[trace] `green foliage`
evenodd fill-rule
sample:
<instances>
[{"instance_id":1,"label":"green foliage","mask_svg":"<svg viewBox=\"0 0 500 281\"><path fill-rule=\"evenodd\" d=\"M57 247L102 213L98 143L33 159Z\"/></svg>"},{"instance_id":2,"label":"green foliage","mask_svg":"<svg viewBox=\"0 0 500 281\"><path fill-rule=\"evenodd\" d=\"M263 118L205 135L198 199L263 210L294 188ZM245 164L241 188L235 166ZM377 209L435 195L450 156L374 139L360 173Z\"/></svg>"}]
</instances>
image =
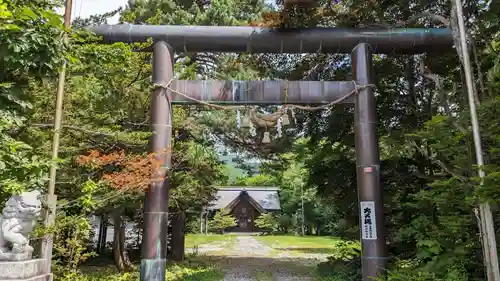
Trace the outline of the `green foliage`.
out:
<instances>
[{"instance_id":1,"label":"green foliage","mask_svg":"<svg viewBox=\"0 0 500 281\"><path fill-rule=\"evenodd\" d=\"M498 175L497 171L498 121L497 95L499 87L498 72L498 25L500 17L498 4L486 6L483 1L470 1L466 18L478 21L469 25L475 44L477 58L473 58L476 86L481 104L479 108L482 140L487 162L485 185L480 187L476 174L474 150L465 90L461 85L462 74L455 54L436 56L429 54L424 61L427 71L443 78L443 90L436 89L434 81L422 77L419 68L419 59L415 56L403 56L375 59L374 64L377 71L377 103L378 133L381 156L381 185L384 191L385 212L388 220L388 237L390 256L402 261L390 264L389 280L484 280L484 267L478 228L477 207L480 202L488 201L493 205L498 205ZM357 195L355 150L352 108L337 106L333 109L315 113L303 112L296 115L304 125L300 130L307 137L304 161L307 186L315 186L318 194L328 202L330 219L324 231L350 239L359 239ZM325 9L328 15L321 18L321 24L353 26L377 22L389 25L405 22L424 10L449 18L449 2L437 1L411 1L401 5L392 1L377 1L369 3L365 1L341 1L335 10ZM343 55L323 57L312 55L303 58L284 78L307 78L313 69L319 79L349 79L350 63L337 67L323 67L349 60ZM440 25L423 19L410 26ZM494 218L498 217L498 210L494 207ZM481 73L488 73L488 77L481 77Z\"/></svg>"},{"instance_id":2,"label":"green foliage","mask_svg":"<svg viewBox=\"0 0 500 281\"><path fill-rule=\"evenodd\" d=\"M200 225L202 221L199 217L195 218L194 217L187 221L185 228L185 232L191 234L195 234L200 233Z\"/></svg>"},{"instance_id":3,"label":"green foliage","mask_svg":"<svg viewBox=\"0 0 500 281\"><path fill-rule=\"evenodd\" d=\"M421 190L411 195L405 206L411 209L419 210L419 216L412 219L410 223L398 231L398 240L403 241L411 240L416 241L415 258L421 262L414 269L429 273L434 278L445 280L474 280L483 273L481 258L482 253L477 234L477 207L480 201L498 202L498 186L496 182L498 166L494 164L486 165L488 173L483 187L479 188L478 182L474 177L475 169L471 163L470 154L464 154L463 151L471 151L471 131L462 132L451 122L450 118L440 116L426 122L421 130L412 136L425 140L428 148L433 155L434 161L439 161L452 176L434 180L429 190ZM490 147L488 152L490 164L498 162L495 150L498 145L497 113L499 104L498 99L494 99L482 105L479 111L480 123L482 124L483 140L486 147ZM468 112L464 111L457 121L458 125L466 127L468 122ZM454 271L443 271L442 268L452 268ZM448 277L458 275L462 277Z\"/></svg>"},{"instance_id":4,"label":"green foliage","mask_svg":"<svg viewBox=\"0 0 500 281\"><path fill-rule=\"evenodd\" d=\"M267 229L269 233L270 232L276 231L278 228L278 222L274 214L270 213L263 213L254 221L256 226L262 229Z\"/></svg>"},{"instance_id":5,"label":"green foliage","mask_svg":"<svg viewBox=\"0 0 500 281\"><path fill-rule=\"evenodd\" d=\"M173 147L179 152L174 154L176 163L178 169L174 171L172 183L173 188L171 191L171 206L177 209L187 210L189 209L194 210L199 209L203 206L207 205L212 199L212 195L216 193L216 186L224 185L227 179L224 173L224 167L219 161L217 156L211 147L208 148L201 144L194 141L187 141L185 142L180 142Z\"/></svg>"},{"instance_id":6,"label":"green foliage","mask_svg":"<svg viewBox=\"0 0 500 281\"><path fill-rule=\"evenodd\" d=\"M275 186L278 184L278 180L274 176L265 174L257 174L257 175L249 177L244 176L242 177L238 177L233 184L237 186Z\"/></svg>"},{"instance_id":7,"label":"green foliage","mask_svg":"<svg viewBox=\"0 0 500 281\"><path fill-rule=\"evenodd\" d=\"M137 280L137 273L94 276L79 274L78 265L92 254L85 249L91 233L86 217L96 211L120 210L131 217L140 213L142 193L111 190L106 183L100 181L102 175L119 168L93 169L76 165L75 158L91 149L106 153L124 149L128 155L145 155L151 134L148 125L150 94L151 54L133 51L148 44L124 44L100 45L73 33L67 46L60 38L64 31L60 16L54 13L54 1L0 0L0 172L0 202L13 193L26 189L44 189L49 162L46 157L50 149L54 105L55 75L64 60L68 60L64 121L62 133L57 191L59 200L57 224L54 229L58 280ZM388 280L407 280L472 281L484 279L481 245L478 238L476 208L480 202L499 203L500 179L499 158L500 66L499 47L500 5L494 1L468 1L466 11L476 50L473 55L477 85L482 139L487 158L486 177L481 187L478 182L465 92L460 82L462 74L455 54L435 56L429 53L425 63L427 70L443 77L444 91L437 91L434 82L422 77L416 55L376 57L374 63L377 73L377 112L381 157L381 185L384 189L391 255L400 261L391 264ZM297 110L295 127L287 128L283 138L269 146L260 145L259 139L235 130L234 111L207 112L187 107L174 107L173 162L169 205L171 209L189 211L196 220L202 207L213 198L215 186L227 183L226 174L214 150L214 142L223 143L230 147L265 155L269 161L260 175L236 179L237 185L258 186L279 186L283 212L276 219L280 231L298 233L303 224L309 234L337 235L350 239L359 239L353 116L352 107L338 105L331 109L314 112ZM349 59L346 55L206 54L177 54L175 69L181 79L226 79L351 80ZM269 10L262 1L216 0L210 2L183 0L132 1L120 15L122 22L141 24L225 25L244 25L261 19L261 12ZM406 23L413 15L429 11L449 18L449 3L445 1L414 0L404 1L321 1L312 16L294 15L285 26L354 26L377 23L387 25ZM322 272L335 272L337 279L347 280L359 278L358 246L341 244L331 260L319 267ZM235 225L235 219L220 212L211 223L211 229L221 230ZM168 275L170 279L198 280L197 271L178 267L179 276ZM408 26L441 25L421 18ZM96 17L79 25L103 21L105 17ZM209 280L220 273L206 273L205 279ZM263 218L258 221L269 225L269 220Z\"/></svg>"},{"instance_id":8,"label":"green foliage","mask_svg":"<svg viewBox=\"0 0 500 281\"><path fill-rule=\"evenodd\" d=\"M214 231L218 232L223 233L225 229L237 226L237 224L236 220L233 215L228 214L223 211L218 211L214 216L208 223L210 231Z\"/></svg>"},{"instance_id":9,"label":"green foliage","mask_svg":"<svg viewBox=\"0 0 500 281\"><path fill-rule=\"evenodd\" d=\"M16 130L23 120L16 116L13 112L5 110L5 111L0 110L0 186L2 186L0 193L0 203L12 194L19 193L28 189L34 189L43 190L50 162L42 156L36 154L33 147L24 142L17 140L8 133Z\"/></svg>"},{"instance_id":10,"label":"green foliage","mask_svg":"<svg viewBox=\"0 0 500 281\"><path fill-rule=\"evenodd\" d=\"M220 281L223 277L222 271L216 267L197 263L189 264L168 264L166 272L166 281L173 281L182 280L187 281ZM116 281L139 281L139 273L138 269L131 272L124 273L120 273L105 267L89 267L82 273L69 274L65 279L58 279L58 280L91 281L105 280Z\"/></svg>"},{"instance_id":11,"label":"green foliage","mask_svg":"<svg viewBox=\"0 0 500 281\"><path fill-rule=\"evenodd\" d=\"M26 110L32 107L31 101L30 85L37 83L33 78L44 78L53 76L65 57L66 48L60 39L63 30L61 21L59 16L49 9L54 6L48 1L38 1L34 2L2 0L0 4L0 70L0 124L0 183L2 187L0 193L0 203L13 193L18 193L26 189L37 189L42 190L46 179L46 174L50 163L44 155L35 153L35 148L18 136L26 121L26 117L21 117Z\"/></svg>"},{"instance_id":12,"label":"green foliage","mask_svg":"<svg viewBox=\"0 0 500 281\"><path fill-rule=\"evenodd\" d=\"M5 0L0 2L0 67L2 71L0 75L0 132L0 184L2 188L0 194L0 201L14 193L18 193L26 189L45 190L48 169L50 164L44 151L36 151L44 146L33 140L24 126L30 122L33 112L47 110L37 107L36 89L53 92L54 88L47 87L47 82L53 78L65 59L67 49L62 40L63 29L61 17L53 11L54 6L53 1L13 1ZM54 237L55 274L62 273L71 280L69 276L77 273L79 264L92 255L87 249L87 243L91 236L89 223L86 215L94 209L92 195L98 187L90 181L82 186L71 205L59 205L56 223L51 229L38 229L33 235L35 240L48 232L56 233ZM74 207L80 208L80 214L74 217L71 212Z\"/></svg>"},{"instance_id":13,"label":"green foliage","mask_svg":"<svg viewBox=\"0 0 500 281\"><path fill-rule=\"evenodd\" d=\"M39 77L44 77L53 75L61 65L63 61L65 48L61 39L61 35L63 31L63 26L60 16L51 10L54 6L51 2L43 0L34 2L26 1L18 1L2 0L0 3L0 67L3 71L0 75L0 89L2 92L2 104L7 100L20 102L22 94L20 88L14 93L7 94L4 92L10 83L24 83L25 86L28 78ZM12 87L9 91L13 91Z\"/></svg>"},{"instance_id":14,"label":"green foliage","mask_svg":"<svg viewBox=\"0 0 500 281\"><path fill-rule=\"evenodd\" d=\"M204 5L200 2L188 0L162 0L148 1L143 0L135 1L122 15L121 20L125 22L134 23L162 24L179 25L214 25L227 26L242 25L256 19L260 16L259 13L264 7L262 2L258 1L224 0L219 0L213 1L208 5Z\"/></svg>"},{"instance_id":15,"label":"green foliage","mask_svg":"<svg viewBox=\"0 0 500 281\"><path fill-rule=\"evenodd\" d=\"M406 267L393 270L388 273L387 279L383 279L383 280L394 281L414 281L412 280L421 281L435 281L433 280L442 281L461 281L468 280L467 273L463 271L463 269L452 267L454 268L447 268L444 272L444 277L438 277L438 275L432 272L424 271L415 268ZM382 280L381 278L376 280Z\"/></svg>"},{"instance_id":16,"label":"green foliage","mask_svg":"<svg viewBox=\"0 0 500 281\"><path fill-rule=\"evenodd\" d=\"M58 280L75 280L80 274L79 266L85 262L89 258L95 256L95 253L88 251L88 246L92 237L91 227L87 217L66 215L68 214L59 211L54 228L55 236L53 248L54 250L54 257L53 270L55 275L58 276Z\"/></svg>"},{"instance_id":17,"label":"green foliage","mask_svg":"<svg viewBox=\"0 0 500 281\"><path fill-rule=\"evenodd\" d=\"M344 280L361 280L361 250L360 243L351 241L337 240L333 248L335 251L332 256L327 259L329 260L318 265L318 275L328 280Z\"/></svg>"}]
</instances>

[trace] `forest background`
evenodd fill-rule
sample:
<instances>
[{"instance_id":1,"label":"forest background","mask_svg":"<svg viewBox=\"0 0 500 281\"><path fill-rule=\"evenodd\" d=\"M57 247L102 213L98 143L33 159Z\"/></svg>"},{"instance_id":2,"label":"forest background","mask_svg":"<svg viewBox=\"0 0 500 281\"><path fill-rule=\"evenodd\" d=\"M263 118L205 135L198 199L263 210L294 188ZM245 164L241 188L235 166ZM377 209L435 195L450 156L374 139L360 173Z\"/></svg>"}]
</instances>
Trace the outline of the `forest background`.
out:
<instances>
[{"instance_id":1,"label":"forest background","mask_svg":"<svg viewBox=\"0 0 500 281\"><path fill-rule=\"evenodd\" d=\"M55 258L65 274L78 273L78 265L90 256L86 246L91 234L88 217L93 214L108 214L117 228L129 220L140 224L143 191L148 183L150 165L148 155L151 54L134 51L149 44L125 44L101 45L80 28L86 25L105 22L106 18L119 12L121 23L295 27L372 26L444 27L450 18L451 2L442 0L320 1L319 6L306 11L293 11L284 20L279 11L281 3L271 6L256 0L131 0L125 9L83 20L76 18L71 31L64 30L60 16L53 11L64 3L45 0L0 0L0 170L1 202L13 193L34 188L46 191L57 77L63 59L68 61L60 157L56 191L59 198L56 229ZM438 56L388 54L375 56L377 109L381 159L381 183L383 187L391 258L390 279L404 280L484 280L484 267L478 226L477 207L480 202L490 201L497 219L500 182L499 152L500 144L500 52L500 3L493 1L464 1L476 85L475 92L487 165L487 176L483 188L479 189L475 171L475 160L463 74L456 52ZM174 107L174 132L170 206L173 234L178 229L194 232L202 206L212 199L217 185L275 185L281 187L283 212L276 220L276 231L299 234L301 223L301 190L304 195L304 222L307 234L330 235L349 240L359 240L352 106L338 105L321 111L298 110L280 138L273 128L271 144L262 144L262 130L254 137L236 127L235 110L202 110L194 106ZM176 54L175 72L180 79L289 80L350 80L350 60L348 55L328 54L291 55L285 54L181 54ZM220 162L215 146L221 145L265 160L258 174L228 182L228 169ZM118 268L126 269L128 261L123 244L124 232L116 231L113 253ZM360 261L346 263L333 258L324 268L356 275ZM65 45L61 39L63 32L70 32L70 41ZM173 259L185 250L172 249Z\"/></svg>"}]
</instances>

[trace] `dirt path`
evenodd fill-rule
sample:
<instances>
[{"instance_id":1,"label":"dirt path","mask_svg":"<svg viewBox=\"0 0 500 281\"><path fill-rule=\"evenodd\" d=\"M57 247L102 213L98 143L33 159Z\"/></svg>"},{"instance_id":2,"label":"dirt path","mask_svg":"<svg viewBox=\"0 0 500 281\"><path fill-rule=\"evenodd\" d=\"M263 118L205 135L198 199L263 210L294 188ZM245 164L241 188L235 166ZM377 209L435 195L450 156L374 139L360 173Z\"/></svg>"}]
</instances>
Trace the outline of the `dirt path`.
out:
<instances>
[{"instance_id":1,"label":"dirt path","mask_svg":"<svg viewBox=\"0 0 500 281\"><path fill-rule=\"evenodd\" d=\"M251 236L237 236L230 250L229 248L224 256L213 257L213 260L217 262L225 272L225 276L223 281L312 281L311 273L312 267L318 261L313 258L285 256L270 247L263 244Z\"/></svg>"}]
</instances>

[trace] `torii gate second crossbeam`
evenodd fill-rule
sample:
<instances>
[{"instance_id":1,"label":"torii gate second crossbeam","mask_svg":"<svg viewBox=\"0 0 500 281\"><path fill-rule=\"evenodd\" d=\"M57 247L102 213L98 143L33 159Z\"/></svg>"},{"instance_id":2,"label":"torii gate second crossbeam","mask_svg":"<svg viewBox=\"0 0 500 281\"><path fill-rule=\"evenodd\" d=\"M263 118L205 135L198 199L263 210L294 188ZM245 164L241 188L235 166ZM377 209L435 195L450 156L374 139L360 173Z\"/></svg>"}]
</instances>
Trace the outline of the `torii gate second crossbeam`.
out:
<instances>
[{"instance_id":1,"label":"torii gate second crossbeam","mask_svg":"<svg viewBox=\"0 0 500 281\"><path fill-rule=\"evenodd\" d=\"M364 86L355 96L342 102L355 104L355 142L362 250L362 267L363 281L370 281L378 275L383 275L387 266L387 249L382 197L383 190L380 186L379 150L376 129L376 113L374 89L366 86L374 84L372 68L372 54L377 53L403 53L408 54L452 50L452 31L446 28L422 29L403 28L393 29L351 29L329 28L302 29L280 32L272 29L247 27L189 26L105 25L89 28L107 42L143 42L153 37L153 82L156 86L151 98L152 149L161 165L156 166L150 187L146 194L144 206L144 234L142 246L141 281L165 281L167 241L167 225L169 180L166 176L171 165L172 103L183 104L193 104L191 100L173 93L170 88L198 100L214 103L233 104L285 104L284 82L268 81L173 81L173 52L292 53L351 53L353 80L360 86ZM286 104L327 104L338 99L355 88L352 82L289 81L287 87Z\"/></svg>"}]
</instances>

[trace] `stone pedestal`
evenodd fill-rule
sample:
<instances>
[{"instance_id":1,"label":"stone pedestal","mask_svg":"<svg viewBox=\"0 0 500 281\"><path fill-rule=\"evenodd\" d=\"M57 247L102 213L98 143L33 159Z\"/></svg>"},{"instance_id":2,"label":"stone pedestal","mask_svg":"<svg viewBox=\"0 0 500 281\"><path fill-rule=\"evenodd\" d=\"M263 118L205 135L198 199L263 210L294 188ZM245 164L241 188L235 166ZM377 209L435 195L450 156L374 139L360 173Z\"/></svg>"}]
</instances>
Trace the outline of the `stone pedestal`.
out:
<instances>
[{"instance_id":1,"label":"stone pedestal","mask_svg":"<svg viewBox=\"0 0 500 281\"><path fill-rule=\"evenodd\" d=\"M16 261L0 261L0 281L52 281L52 273L46 272L45 261L44 259L32 259L34 260Z\"/></svg>"}]
</instances>

